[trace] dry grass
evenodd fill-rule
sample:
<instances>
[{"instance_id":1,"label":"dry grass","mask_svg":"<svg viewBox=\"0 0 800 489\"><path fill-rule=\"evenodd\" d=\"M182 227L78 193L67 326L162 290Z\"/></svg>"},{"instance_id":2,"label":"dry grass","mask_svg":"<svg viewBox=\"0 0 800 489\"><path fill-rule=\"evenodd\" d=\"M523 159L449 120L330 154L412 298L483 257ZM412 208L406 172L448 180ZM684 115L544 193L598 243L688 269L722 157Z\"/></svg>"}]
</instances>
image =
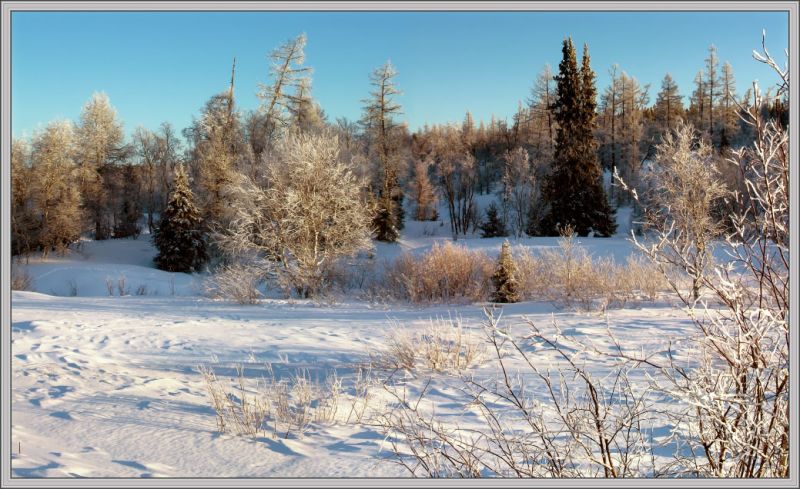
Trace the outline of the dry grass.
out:
<instances>
[{"instance_id":1,"label":"dry grass","mask_svg":"<svg viewBox=\"0 0 800 489\"><path fill-rule=\"evenodd\" d=\"M312 424L362 423L374 413L381 413L383 409L369 391L377 383L370 370L359 370L352 381L347 384L335 372L322 382L312 380L307 370L299 370L283 379L276 377L271 365L266 363L260 377L248 379L243 365L235 367L236 379L220 380L212 369L206 366L197 367L203 378L212 407L216 414L216 424L219 432L252 437L265 436L288 438L293 435L300 436L306 433Z\"/></svg>"},{"instance_id":2,"label":"dry grass","mask_svg":"<svg viewBox=\"0 0 800 489\"><path fill-rule=\"evenodd\" d=\"M463 327L461 318L441 318L432 319L424 330L412 332L395 322L387 338L387 344L383 350L374 355L376 364L383 367L412 370L422 367L438 372L457 373L480 364L484 361L486 350L484 342Z\"/></svg>"},{"instance_id":3,"label":"dry grass","mask_svg":"<svg viewBox=\"0 0 800 489\"><path fill-rule=\"evenodd\" d=\"M15 265L12 265L11 272L11 290L30 291L33 284L33 278L26 268Z\"/></svg>"}]
</instances>

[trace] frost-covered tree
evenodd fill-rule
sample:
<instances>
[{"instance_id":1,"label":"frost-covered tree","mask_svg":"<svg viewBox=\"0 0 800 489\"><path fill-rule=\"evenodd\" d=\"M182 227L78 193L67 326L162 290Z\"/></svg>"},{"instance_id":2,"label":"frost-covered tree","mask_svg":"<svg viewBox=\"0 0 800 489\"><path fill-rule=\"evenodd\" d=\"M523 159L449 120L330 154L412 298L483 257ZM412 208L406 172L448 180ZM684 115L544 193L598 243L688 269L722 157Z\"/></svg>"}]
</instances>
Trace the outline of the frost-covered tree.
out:
<instances>
[{"instance_id":1,"label":"frost-covered tree","mask_svg":"<svg viewBox=\"0 0 800 489\"><path fill-rule=\"evenodd\" d=\"M531 144L535 152L533 156L538 159L547 160L552 156L554 147L556 126L554 114L555 88L552 70L550 64L545 64L542 70L537 76L528 101L529 112L534 130Z\"/></svg>"},{"instance_id":2,"label":"frost-covered tree","mask_svg":"<svg viewBox=\"0 0 800 489\"><path fill-rule=\"evenodd\" d=\"M11 150L11 247L12 256L31 252L34 246L36 218L31 205L31 184L33 177L30 160L31 152L28 142L22 139L13 139Z\"/></svg>"},{"instance_id":3,"label":"frost-covered tree","mask_svg":"<svg viewBox=\"0 0 800 489\"><path fill-rule=\"evenodd\" d=\"M691 289L688 295L677 289L678 294L697 300L700 296L702 280L713 258L713 239L717 237L720 227L713 213L716 201L728 193L718 177L711 147L697 135L691 125L680 123L674 133L667 133L662 143L657 147L654 168L647 178L650 190L645 193L649 211L649 225L662 230L667 224L673 228L667 231L674 248L663 250L666 258L668 250L676 264L687 265L683 271L691 278Z\"/></svg>"},{"instance_id":4,"label":"frost-covered tree","mask_svg":"<svg viewBox=\"0 0 800 489\"><path fill-rule=\"evenodd\" d=\"M289 96L287 109L289 116L289 124L294 130L302 132L319 131L324 127L324 123L322 110L312 97L311 92L311 83L310 78L304 77L299 80L295 93Z\"/></svg>"},{"instance_id":5,"label":"frost-covered tree","mask_svg":"<svg viewBox=\"0 0 800 489\"><path fill-rule=\"evenodd\" d=\"M517 237L521 237L527 228L527 219L536 187L536 176L527 151L523 148L517 148L512 151L505 153L502 158L503 166L502 185L503 183L502 197L508 204L510 211L509 218L511 229Z\"/></svg>"},{"instance_id":6,"label":"frost-covered tree","mask_svg":"<svg viewBox=\"0 0 800 489\"><path fill-rule=\"evenodd\" d=\"M33 138L31 158L31 175L30 188L32 204L36 219L34 240L45 256L52 250L62 251L79 238L81 230L80 196L77 177L78 168L75 162L76 152L75 136L72 123L68 121L56 121L48 124L44 130Z\"/></svg>"},{"instance_id":7,"label":"frost-covered tree","mask_svg":"<svg viewBox=\"0 0 800 489\"><path fill-rule=\"evenodd\" d=\"M109 221L108 182L103 179L107 172L107 166L116 161L122 160L126 153L123 141L124 137L122 124L118 121L116 110L111 106L108 96L104 93L94 93L90 99L84 106L76 129L77 157L80 166L79 179L79 188L82 198L83 210L87 224L94 232L95 239L107 239L112 231Z\"/></svg>"},{"instance_id":8,"label":"frost-covered tree","mask_svg":"<svg viewBox=\"0 0 800 489\"><path fill-rule=\"evenodd\" d=\"M153 242L158 251L154 261L159 268L171 272L184 272L189 273L199 271L207 260L206 245L202 229L202 217L199 210L194 201L194 196L191 190L187 173L183 165L179 165L176 169L174 180L174 187L166 208L162 211L160 220L153 236Z\"/></svg>"},{"instance_id":9,"label":"frost-covered tree","mask_svg":"<svg viewBox=\"0 0 800 489\"><path fill-rule=\"evenodd\" d=\"M517 271L510 248L508 240L504 240L494 274L492 276L492 281L495 288L492 298L493 302L502 303L514 303L520 301L519 284L516 277Z\"/></svg>"},{"instance_id":10,"label":"frost-covered tree","mask_svg":"<svg viewBox=\"0 0 800 489\"><path fill-rule=\"evenodd\" d=\"M708 56L705 60L706 65L705 78L705 86L707 90L706 97L706 107L708 114L708 126L709 136L712 141L715 141L715 134L716 120L714 110L719 102L721 92L718 74L719 60L717 54L717 47L713 44L708 47L709 52Z\"/></svg>"},{"instance_id":11,"label":"frost-covered tree","mask_svg":"<svg viewBox=\"0 0 800 489\"><path fill-rule=\"evenodd\" d=\"M265 260L268 269L276 273L282 284L302 297L309 297L323 292L327 286L326 273L339 259L369 248L373 211L362 197L363 182L357 178L348 164L340 159L338 138L325 133L315 134L291 133L276 148L276 161L267 168L267 186L262 188L246 177L241 177L229 190L233 198L231 227L216 234L215 239L230 255L249 256L255 255Z\"/></svg>"}]
</instances>

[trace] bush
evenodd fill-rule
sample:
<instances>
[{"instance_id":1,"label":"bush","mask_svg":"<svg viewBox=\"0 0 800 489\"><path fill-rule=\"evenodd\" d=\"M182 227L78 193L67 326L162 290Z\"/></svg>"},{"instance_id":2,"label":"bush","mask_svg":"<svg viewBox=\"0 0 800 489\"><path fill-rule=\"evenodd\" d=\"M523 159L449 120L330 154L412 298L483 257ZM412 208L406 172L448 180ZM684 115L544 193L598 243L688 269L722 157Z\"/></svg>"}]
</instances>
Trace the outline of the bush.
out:
<instances>
[{"instance_id":1,"label":"bush","mask_svg":"<svg viewBox=\"0 0 800 489\"><path fill-rule=\"evenodd\" d=\"M383 289L386 296L415 303L474 301L487 300L489 293L492 289L491 278L493 271L493 263L486 254L480 251L473 251L461 246L457 246L448 242L442 245L435 243L427 253L420 256L408 253L403 254L388 266L378 287Z\"/></svg>"},{"instance_id":2,"label":"bush","mask_svg":"<svg viewBox=\"0 0 800 489\"><path fill-rule=\"evenodd\" d=\"M525 248L515 250L515 259L517 266L517 274L522 300L547 300L561 307L577 307L581 309L600 309L614 306L619 307L624 305L628 300L640 298L654 301L659 293L668 289L668 284L656 267L650 261L630 256L624 266L617 264L612 258L594 258L588 254L585 248L575 243L573 235L566 235L561 238L558 249L541 251L538 255Z\"/></svg>"},{"instance_id":3,"label":"bush","mask_svg":"<svg viewBox=\"0 0 800 489\"><path fill-rule=\"evenodd\" d=\"M31 290L33 283L33 279L27 269L20 267L12 266L11 275L11 289L16 290L27 291Z\"/></svg>"},{"instance_id":4,"label":"bush","mask_svg":"<svg viewBox=\"0 0 800 489\"><path fill-rule=\"evenodd\" d=\"M263 281L263 274L256 267L239 264L235 264L221 267L202 284L205 295L214 299L232 300L240 304L256 304L263 295L258 289L259 284Z\"/></svg>"}]
</instances>

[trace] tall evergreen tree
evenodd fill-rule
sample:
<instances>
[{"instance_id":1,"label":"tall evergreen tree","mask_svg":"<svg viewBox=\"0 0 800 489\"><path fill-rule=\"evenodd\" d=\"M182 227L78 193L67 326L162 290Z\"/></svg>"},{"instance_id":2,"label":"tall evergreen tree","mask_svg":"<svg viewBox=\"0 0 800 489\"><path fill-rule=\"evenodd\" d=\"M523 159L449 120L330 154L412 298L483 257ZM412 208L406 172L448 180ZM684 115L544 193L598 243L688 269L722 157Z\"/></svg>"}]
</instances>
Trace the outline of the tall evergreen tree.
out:
<instances>
[{"instance_id":1,"label":"tall evergreen tree","mask_svg":"<svg viewBox=\"0 0 800 489\"><path fill-rule=\"evenodd\" d=\"M593 231L595 235L606 237L612 235L616 229L614 213L607 200L602 184L602 176L596 152L594 133L596 100L595 75L590 66L589 48L585 44L581 70L577 65L575 49L571 38L564 41L562 50L563 58L559 65L559 74L555 77L557 83L555 107L555 118L558 126L553 167L544 186L544 200L549 208L541 223L541 229L544 234L554 236L566 225L571 225L580 236L586 236Z\"/></svg>"},{"instance_id":2,"label":"tall evergreen tree","mask_svg":"<svg viewBox=\"0 0 800 489\"><path fill-rule=\"evenodd\" d=\"M153 238L154 243L159 252L154 260L158 268L172 272L197 272L207 259L206 246L202 231L202 217L194 201L194 197L189 185L188 177L184 168L181 164L176 168L174 187L167 206L161 215L161 219Z\"/></svg>"}]
</instances>

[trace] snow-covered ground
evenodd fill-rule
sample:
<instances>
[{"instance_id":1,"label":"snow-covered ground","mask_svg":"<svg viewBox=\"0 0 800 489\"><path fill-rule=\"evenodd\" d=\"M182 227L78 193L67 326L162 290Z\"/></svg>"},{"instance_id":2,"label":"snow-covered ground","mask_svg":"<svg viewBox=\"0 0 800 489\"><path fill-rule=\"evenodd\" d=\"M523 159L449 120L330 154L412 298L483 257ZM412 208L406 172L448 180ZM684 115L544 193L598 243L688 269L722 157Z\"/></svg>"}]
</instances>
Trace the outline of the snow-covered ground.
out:
<instances>
[{"instance_id":1,"label":"snow-covered ground","mask_svg":"<svg viewBox=\"0 0 800 489\"><path fill-rule=\"evenodd\" d=\"M370 353L382 349L393 322L413 330L424 328L431 317L461 315L466 328L481 335L482 305L421 307L377 305L349 298L327 306L308 301L268 299L254 307L210 300L199 295L199 277L159 271L152 265L153 249L146 234L135 240L84 241L80 249L65 257L32 258L26 268L33 278L32 290L12 293L12 476L19 477L403 477L410 475L396 463L378 428L357 423L316 424L304 436L248 438L216 433L215 418L197 365L213 365L220 376L230 376L232 364L272 362L281 376L303 369L319 380L335 371L342 378L353 378L356 367L370 361ZM541 326L557 320L564 334L600 339L609 326L626 346L656 348L670 340L685 340L691 326L682 310L667 302L636 304L602 314L559 310L544 301L505 305L502 320L522 332L524 317ZM417 371L404 380L413 395L432 376L427 398L437 401L437 414L477 424L477 416L464 411L463 398L449 375ZM408 222L401 243L376 247L379 259L389 259L404 251L420 251L450 239L447 224ZM606 239L585 238L578 240L595 256L612 256L620 262L634 250L621 229L618 236ZM460 243L496 254L503 240L473 238L459 239ZM558 246L556 238L511 238L512 243L533 247ZM499 369L492 361L472 369L475 376L493 377ZM128 295L119 296L118 283L123 276ZM599 376L607 367L599 362L593 367ZM553 360L542 354L542 363Z\"/></svg>"}]
</instances>

